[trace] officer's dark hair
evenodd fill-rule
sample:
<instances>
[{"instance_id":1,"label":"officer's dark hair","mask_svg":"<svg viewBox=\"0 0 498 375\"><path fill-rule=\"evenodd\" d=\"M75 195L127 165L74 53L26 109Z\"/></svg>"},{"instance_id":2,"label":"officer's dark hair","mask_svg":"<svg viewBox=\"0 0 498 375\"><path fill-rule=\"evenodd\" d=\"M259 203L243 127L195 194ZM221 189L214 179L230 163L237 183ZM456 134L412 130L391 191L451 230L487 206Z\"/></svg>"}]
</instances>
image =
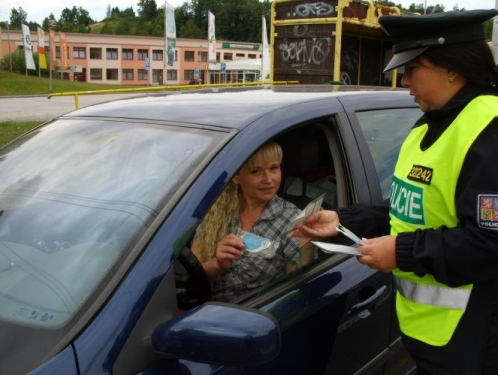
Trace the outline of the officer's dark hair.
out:
<instances>
[{"instance_id":1,"label":"officer's dark hair","mask_svg":"<svg viewBox=\"0 0 498 375\"><path fill-rule=\"evenodd\" d=\"M487 42L484 40L457 44L432 47L427 49L422 55L437 66L456 72L466 78L471 83L481 87L495 87L498 83L498 68L495 63L493 54Z\"/></svg>"}]
</instances>

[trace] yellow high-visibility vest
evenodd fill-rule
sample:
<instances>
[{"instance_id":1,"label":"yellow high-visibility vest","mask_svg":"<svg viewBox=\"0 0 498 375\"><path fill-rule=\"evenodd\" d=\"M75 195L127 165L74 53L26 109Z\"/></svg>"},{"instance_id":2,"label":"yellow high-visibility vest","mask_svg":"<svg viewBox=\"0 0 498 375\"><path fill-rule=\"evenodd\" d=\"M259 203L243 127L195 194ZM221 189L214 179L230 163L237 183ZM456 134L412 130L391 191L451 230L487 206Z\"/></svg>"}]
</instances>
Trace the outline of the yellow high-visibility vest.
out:
<instances>
[{"instance_id":1,"label":"yellow high-visibility vest","mask_svg":"<svg viewBox=\"0 0 498 375\"><path fill-rule=\"evenodd\" d=\"M391 234L395 235L402 232L411 232L417 229L431 228L435 229L443 225L450 228L457 225L455 198L455 190L465 156L477 137L498 114L498 96L481 96L470 102L438 139L428 149L421 151L420 145L428 129L427 124L414 128L403 143L395 170L391 189L390 212ZM466 308L472 289L472 285L453 288L436 281L432 275L418 276L411 272L404 272L397 269L393 271L397 287L396 308L401 330L405 335L434 346L443 346L449 342Z\"/></svg>"}]
</instances>

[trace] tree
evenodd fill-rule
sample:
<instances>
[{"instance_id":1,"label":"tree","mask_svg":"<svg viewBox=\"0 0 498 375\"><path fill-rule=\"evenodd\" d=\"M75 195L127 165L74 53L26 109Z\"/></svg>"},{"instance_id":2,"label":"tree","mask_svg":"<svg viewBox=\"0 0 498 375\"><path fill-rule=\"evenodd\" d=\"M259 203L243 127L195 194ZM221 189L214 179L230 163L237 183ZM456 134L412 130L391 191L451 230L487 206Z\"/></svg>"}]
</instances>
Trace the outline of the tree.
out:
<instances>
[{"instance_id":1,"label":"tree","mask_svg":"<svg viewBox=\"0 0 498 375\"><path fill-rule=\"evenodd\" d=\"M134 11L132 7L129 7L122 11L120 15L123 18L135 18L136 16Z\"/></svg>"},{"instance_id":2,"label":"tree","mask_svg":"<svg viewBox=\"0 0 498 375\"><path fill-rule=\"evenodd\" d=\"M421 3L417 4L413 3L407 8L404 8L401 4L397 4L391 1L382 0L374 1L374 2L382 5L387 6L393 7L394 6L402 10L414 13L425 14L444 12L445 7L441 4L437 4L435 5L429 6L425 10L425 4Z\"/></svg>"},{"instance_id":3,"label":"tree","mask_svg":"<svg viewBox=\"0 0 498 375\"><path fill-rule=\"evenodd\" d=\"M10 23L11 29L15 29L19 30L22 28L22 24L26 24L27 14L23 9L22 7L17 8L19 9L12 8L11 10L10 19Z\"/></svg>"},{"instance_id":4,"label":"tree","mask_svg":"<svg viewBox=\"0 0 498 375\"><path fill-rule=\"evenodd\" d=\"M158 8L156 3L155 0L139 0L138 7L139 16L145 18L145 20L150 21L156 16Z\"/></svg>"},{"instance_id":5,"label":"tree","mask_svg":"<svg viewBox=\"0 0 498 375\"><path fill-rule=\"evenodd\" d=\"M71 32L85 33L89 32L89 26L95 21L89 16L89 12L81 7L76 8L76 6L73 6L72 9L66 8L62 10L60 18L58 22L60 26L62 31Z\"/></svg>"},{"instance_id":6,"label":"tree","mask_svg":"<svg viewBox=\"0 0 498 375\"><path fill-rule=\"evenodd\" d=\"M203 39L207 38L206 37L206 33L205 30L201 30L195 23L192 18L187 20L187 21L182 24L178 30L178 35L181 35L182 38Z\"/></svg>"},{"instance_id":7,"label":"tree","mask_svg":"<svg viewBox=\"0 0 498 375\"><path fill-rule=\"evenodd\" d=\"M50 13L49 17L47 17L43 20L42 24L42 28L45 30L54 29L52 30L59 31L60 29L60 27L54 17L53 13Z\"/></svg>"}]
</instances>

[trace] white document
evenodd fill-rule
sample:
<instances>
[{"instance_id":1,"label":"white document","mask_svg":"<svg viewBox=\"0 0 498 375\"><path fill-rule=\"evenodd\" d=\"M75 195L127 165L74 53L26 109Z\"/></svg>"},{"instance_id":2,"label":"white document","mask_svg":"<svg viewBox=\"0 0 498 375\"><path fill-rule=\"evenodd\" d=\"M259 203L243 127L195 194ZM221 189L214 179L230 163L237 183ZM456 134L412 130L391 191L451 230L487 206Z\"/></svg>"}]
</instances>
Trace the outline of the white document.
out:
<instances>
[{"instance_id":1,"label":"white document","mask_svg":"<svg viewBox=\"0 0 498 375\"><path fill-rule=\"evenodd\" d=\"M329 243L314 241L311 242L323 251L327 253L340 253L357 256L363 256L363 255L357 248L350 246L341 245Z\"/></svg>"},{"instance_id":2,"label":"white document","mask_svg":"<svg viewBox=\"0 0 498 375\"><path fill-rule=\"evenodd\" d=\"M314 213L318 212L323 202L326 193L323 193L308 204L303 211L299 214L295 216L289 224L286 230L287 233L292 231L297 225L301 225L306 219Z\"/></svg>"}]
</instances>

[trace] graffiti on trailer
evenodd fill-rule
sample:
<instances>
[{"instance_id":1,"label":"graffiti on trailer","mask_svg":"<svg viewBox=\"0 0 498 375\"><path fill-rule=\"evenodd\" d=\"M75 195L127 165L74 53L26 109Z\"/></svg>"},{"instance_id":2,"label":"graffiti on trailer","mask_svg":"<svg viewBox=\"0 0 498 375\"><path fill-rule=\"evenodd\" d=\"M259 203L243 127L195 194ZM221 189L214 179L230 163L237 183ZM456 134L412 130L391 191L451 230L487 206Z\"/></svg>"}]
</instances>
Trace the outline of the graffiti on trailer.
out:
<instances>
[{"instance_id":1,"label":"graffiti on trailer","mask_svg":"<svg viewBox=\"0 0 498 375\"><path fill-rule=\"evenodd\" d=\"M334 6L330 4L323 2L316 2L314 3L308 3L296 5L293 13L291 17L299 17L304 18L314 16L330 16L334 14ZM288 14L289 19L292 14Z\"/></svg>"},{"instance_id":2,"label":"graffiti on trailer","mask_svg":"<svg viewBox=\"0 0 498 375\"><path fill-rule=\"evenodd\" d=\"M286 37L278 46L281 55L282 61L286 62L305 63L319 65L323 63L327 58L330 55L332 43L332 37L315 37L313 38L303 38L299 40L289 41Z\"/></svg>"},{"instance_id":3,"label":"graffiti on trailer","mask_svg":"<svg viewBox=\"0 0 498 375\"><path fill-rule=\"evenodd\" d=\"M307 37L308 33L308 25L295 25L292 30L292 34L296 38L291 41L285 37L282 42L278 44L278 49L280 50L282 61L287 62L295 63L296 66L310 64L321 65L331 53L332 37L315 37L311 38Z\"/></svg>"}]
</instances>

